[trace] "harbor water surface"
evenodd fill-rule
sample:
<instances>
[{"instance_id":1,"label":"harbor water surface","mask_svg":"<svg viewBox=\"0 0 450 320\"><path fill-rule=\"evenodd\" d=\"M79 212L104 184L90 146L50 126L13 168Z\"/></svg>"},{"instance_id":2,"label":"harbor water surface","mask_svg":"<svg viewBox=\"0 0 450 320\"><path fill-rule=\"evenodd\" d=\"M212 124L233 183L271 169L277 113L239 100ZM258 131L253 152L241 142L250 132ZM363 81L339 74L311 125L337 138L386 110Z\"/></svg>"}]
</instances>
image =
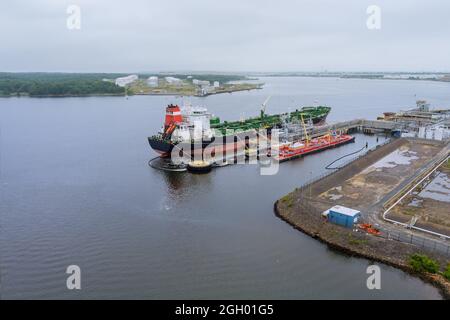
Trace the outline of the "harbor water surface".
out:
<instances>
[{"instance_id":1,"label":"harbor water surface","mask_svg":"<svg viewBox=\"0 0 450 320\"><path fill-rule=\"evenodd\" d=\"M261 78L266 84L262 90L187 99L165 96L58 98L0 98L0 260L1 298L77 299L101 298L198 299L257 298L266 299L339 298L395 298L430 299L441 298L436 288L391 267L381 265L381 290L368 290L366 268L373 262L343 255L295 230L273 214L273 202L307 180L324 173L326 165L338 157L354 151L368 143L370 148L377 143L376 137L357 134L355 143L282 164L277 175L261 176L258 165L235 165L217 169L206 175L164 172L148 167L148 161L157 155L149 148L146 138L161 128L166 104L189 101L194 105L203 105L224 121L258 115L261 103L272 94L267 113L278 113L317 103L333 107L327 120L332 121L360 118L374 119L384 111L395 111L413 106L417 99L426 99L435 107L450 107L450 83L419 81L366 80L325 78ZM81 267L81 290L68 290L66 269L70 264Z\"/></svg>"}]
</instances>

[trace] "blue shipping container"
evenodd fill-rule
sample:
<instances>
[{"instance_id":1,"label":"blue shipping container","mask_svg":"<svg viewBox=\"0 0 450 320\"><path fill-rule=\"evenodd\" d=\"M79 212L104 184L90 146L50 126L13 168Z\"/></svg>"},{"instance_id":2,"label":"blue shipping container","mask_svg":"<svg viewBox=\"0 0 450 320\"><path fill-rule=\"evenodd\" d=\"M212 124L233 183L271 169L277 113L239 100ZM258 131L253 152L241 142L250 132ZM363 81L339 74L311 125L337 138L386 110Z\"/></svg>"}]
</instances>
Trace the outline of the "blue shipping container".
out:
<instances>
[{"instance_id":1,"label":"blue shipping container","mask_svg":"<svg viewBox=\"0 0 450 320\"><path fill-rule=\"evenodd\" d=\"M361 216L360 211L348 208L341 206L334 206L328 210L327 218L329 222L333 223L347 227L352 228L355 223L357 223L357 222L360 217Z\"/></svg>"}]
</instances>

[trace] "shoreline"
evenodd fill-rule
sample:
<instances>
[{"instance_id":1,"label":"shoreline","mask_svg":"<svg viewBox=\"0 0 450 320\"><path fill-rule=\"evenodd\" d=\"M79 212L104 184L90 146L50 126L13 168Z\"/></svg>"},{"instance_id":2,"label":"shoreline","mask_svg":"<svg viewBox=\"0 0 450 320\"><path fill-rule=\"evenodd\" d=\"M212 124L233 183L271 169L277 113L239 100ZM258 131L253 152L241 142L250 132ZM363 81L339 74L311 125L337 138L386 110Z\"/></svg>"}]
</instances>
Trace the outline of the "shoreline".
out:
<instances>
[{"instance_id":1,"label":"shoreline","mask_svg":"<svg viewBox=\"0 0 450 320\"><path fill-rule=\"evenodd\" d=\"M318 232L316 232L311 229L305 224L303 224L301 219L293 219L288 215L286 211L280 208L280 200L277 200L274 204L274 212L276 216L287 223L292 227L297 230L326 245L331 249L345 255L355 257L367 259L371 261L382 263L389 266L394 267L410 275L418 278L427 283L432 285L439 290L440 293L445 300L450 300L450 284L443 276L438 274L422 273L415 272L405 261L403 263L397 260L388 258L377 253L373 254L347 246L338 243ZM336 228L342 228L337 226L336 226Z\"/></svg>"},{"instance_id":2,"label":"shoreline","mask_svg":"<svg viewBox=\"0 0 450 320\"><path fill-rule=\"evenodd\" d=\"M392 189L388 188L379 194L375 194L373 199L368 195L364 196L365 192L374 192L368 184L359 186L357 190L350 189L345 183L394 151L409 145L411 141L401 138L380 146L342 168L311 183L295 189L291 192L277 200L274 204L275 215L296 229L338 251L347 255L359 257L375 261L397 268L434 286L438 289L444 299L450 300L450 281L439 273L418 273L409 264L410 257L414 254L423 254L439 262L440 266L445 268L449 262L447 255L434 250L430 251L423 247L414 244L404 242L397 238L389 236L396 229L390 226L386 226L387 237L376 236L354 228L348 228L328 222L322 217L322 212L334 205L339 204L355 208L363 212L365 221L376 225L380 223L383 229L383 223L377 219L380 208L387 197L411 179L415 180L421 167L408 167L407 171L412 172L403 179L391 183ZM343 198L337 203L320 196L337 186L346 189L350 197ZM393 175L406 173L405 169L398 171L391 170L389 174ZM416 147L419 157L429 155ZM430 151L430 147L422 149ZM372 174L372 180L377 178ZM419 165L426 166L427 162ZM362 205L361 198L365 201Z\"/></svg>"},{"instance_id":3,"label":"shoreline","mask_svg":"<svg viewBox=\"0 0 450 320\"><path fill-rule=\"evenodd\" d=\"M34 95L22 94L4 95L0 95L0 98L63 98L84 97L124 97L127 95L120 93L121 94L105 93L103 94L86 94L74 95L70 94L66 95Z\"/></svg>"},{"instance_id":4,"label":"shoreline","mask_svg":"<svg viewBox=\"0 0 450 320\"><path fill-rule=\"evenodd\" d=\"M121 97L144 96L174 96L178 97L182 96L191 97L205 97L213 95L226 94L231 94L235 92L258 90L262 89L262 87L258 87L254 88L243 88L232 90L228 90L210 93L203 95L190 94L188 95L180 93L175 92L159 93L135 93L127 95L123 93L117 94L112 93L96 94L86 94L74 95L70 94L66 95L32 95L24 94L4 95L0 95L0 98L63 98L86 97Z\"/></svg>"}]
</instances>

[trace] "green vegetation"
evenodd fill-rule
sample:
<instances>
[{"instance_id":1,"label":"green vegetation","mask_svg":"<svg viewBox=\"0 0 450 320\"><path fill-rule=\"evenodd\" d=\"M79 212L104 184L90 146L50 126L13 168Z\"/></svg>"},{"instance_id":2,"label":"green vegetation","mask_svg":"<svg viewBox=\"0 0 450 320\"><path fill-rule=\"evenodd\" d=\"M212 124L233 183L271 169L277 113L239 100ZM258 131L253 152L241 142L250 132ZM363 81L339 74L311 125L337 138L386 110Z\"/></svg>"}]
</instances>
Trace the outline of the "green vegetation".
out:
<instances>
[{"instance_id":1,"label":"green vegetation","mask_svg":"<svg viewBox=\"0 0 450 320\"><path fill-rule=\"evenodd\" d=\"M450 281L450 262L447 266L446 270L443 272L443 276L448 280Z\"/></svg>"},{"instance_id":2,"label":"green vegetation","mask_svg":"<svg viewBox=\"0 0 450 320\"><path fill-rule=\"evenodd\" d=\"M233 92L247 90L251 90L260 88L262 84L244 82L234 83L230 83L230 81L244 80L248 80L246 77L237 75L199 75L161 74L157 74L158 78L158 84L155 86L149 86L147 82L148 75L141 74L139 80L135 81L128 86L135 94L146 95L169 95L192 96L204 96L212 94L216 94ZM210 86L203 87L192 82L194 79L209 82ZM173 83L166 82L165 76L174 77L181 80L181 82ZM212 87L215 81L219 81L219 87Z\"/></svg>"},{"instance_id":3,"label":"green vegetation","mask_svg":"<svg viewBox=\"0 0 450 320\"><path fill-rule=\"evenodd\" d=\"M364 239L358 239L354 237L352 233L348 233L348 243L351 245L357 246L364 245L368 243L368 240Z\"/></svg>"},{"instance_id":4,"label":"green vegetation","mask_svg":"<svg viewBox=\"0 0 450 320\"><path fill-rule=\"evenodd\" d=\"M183 74L163 73L158 74L140 74L141 77L146 78L150 76L157 76L163 78L168 76L178 78L184 80L191 81L195 79L203 81L209 81L211 82L218 81L222 84L232 81L240 81L249 80L248 76L243 75L223 74L212 74L214 73L208 74Z\"/></svg>"},{"instance_id":5,"label":"green vegetation","mask_svg":"<svg viewBox=\"0 0 450 320\"><path fill-rule=\"evenodd\" d=\"M442 168L445 170L449 170L450 172L450 157L442 166Z\"/></svg>"},{"instance_id":6,"label":"green vegetation","mask_svg":"<svg viewBox=\"0 0 450 320\"><path fill-rule=\"evenodd\" d=\"M281 198L281 201L289 207L289 208L293 206L293 199L292 194L289 194Z\"/></svg>"},{"instance_id":7,"label":"green vegetation","mask_svg":"<svg viewBox=\"0 0 450 320\"><path fill-rule=\"evenodd\" d=\"M61 73L0 73L0 96L26 95L33 96L72 96L95 95L125 95L125 89L115 85L113 81L103 81L104 78L112 79L123 75L117 74L83 74Z\"/></svg>"},{"instance_id":8,"label":"green vegetation","mask_svg":"<svg viewBox=\"0 0 450 320\"><path fill-rule=\"evenodd\" d=\"M420 273L427 272L432 273L436 273L438 272L440 267L438 262L430 258L425 255L415 254L414 254L409 258L409 263L413 270Z\"/></svg>"},{"instance_id":9,"label":"green vegetation","mask_svg":"<svg viewBox=\"0 0 450 320\"><path fill-rule=\"evenodd\" d=\"M135 94L144 94L142 95L148 94L152 95L163 94L169 94L178 95L191 96L196 94L196 89L194 85L185 80L180 84L169 84L163 79L165 78L159 79L159 83L157 87L150 87L147 83L146 78L140 78L140 79L130 84L129 87Z\"/></svg>"},{"instance_id":10,"label":"green vegetation","mask_svg":"<svg viewBox=\"0 0 450 320\"><path fill-rule=\"evenodd\" d=\"M0 72L0 96L33 96L38 97L53 96L57 97L70 96L143 94L163 94L196 95L198 91L192 82L193 79L206 80L211 82L220 81L221 87L216 93L256 88L256 84L241 84L237 85L227 84L231 81L248 80L246 76L241 75L201 74L139 74L140 79L126 88L115 85L114 80L119 77L127 76L129 74L108 73L10 73ZM153 75L158 76L161 80L162 86L154 89L147 86L146 79ZM183 80L183 85L179 86L166 84L164 80L164 76L172 76Z\"/></svg>"},{"instance_id":11,"label":"green vegetation","mask_svg":"<svg viewBox=\"0 0 450 320\"><path fill-rule=\"evenodd\" d=\"M368 242L367 240L359 239L353 239L349 240L349 242L350 245L355 245L357 246L367 244Z\"/></svg>"},{"instance_id":12,"label":"green vegetation","mask_svg":"<svg viewBox=\"0 0 450 320\"><path fill-rule=\"evenodd\" d=\"M406 215L413 216L417 214L417 211L419 211L419 208L415 207L404 207L406 208L402 208L402 213ZM421 191L416 191L419 192Z\"/></svg>"}]
</instances>

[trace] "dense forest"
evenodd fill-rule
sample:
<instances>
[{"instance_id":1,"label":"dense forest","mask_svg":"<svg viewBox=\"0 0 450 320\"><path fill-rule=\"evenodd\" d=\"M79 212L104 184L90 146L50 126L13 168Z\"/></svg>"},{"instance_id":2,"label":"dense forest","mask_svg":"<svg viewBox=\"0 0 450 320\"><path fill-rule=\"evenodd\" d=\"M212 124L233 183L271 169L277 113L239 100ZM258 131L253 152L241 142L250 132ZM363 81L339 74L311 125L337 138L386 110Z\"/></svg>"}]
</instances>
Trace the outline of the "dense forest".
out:
<instances>
[{"instance_id":1,"label":"dense forest","mask_svg":"<svg viewBox=\"0 0 450 320\"><path fill-rule=\"evenodd\" d=\"M104 78L113 79L123 75L119 74L84 74L62 73L0 73L0 96L26 95L33 96L72 96L95 95L121 95L125 94L125 89L115 85L113 81L103 81Z\"/></svg>"}]
</instances>

